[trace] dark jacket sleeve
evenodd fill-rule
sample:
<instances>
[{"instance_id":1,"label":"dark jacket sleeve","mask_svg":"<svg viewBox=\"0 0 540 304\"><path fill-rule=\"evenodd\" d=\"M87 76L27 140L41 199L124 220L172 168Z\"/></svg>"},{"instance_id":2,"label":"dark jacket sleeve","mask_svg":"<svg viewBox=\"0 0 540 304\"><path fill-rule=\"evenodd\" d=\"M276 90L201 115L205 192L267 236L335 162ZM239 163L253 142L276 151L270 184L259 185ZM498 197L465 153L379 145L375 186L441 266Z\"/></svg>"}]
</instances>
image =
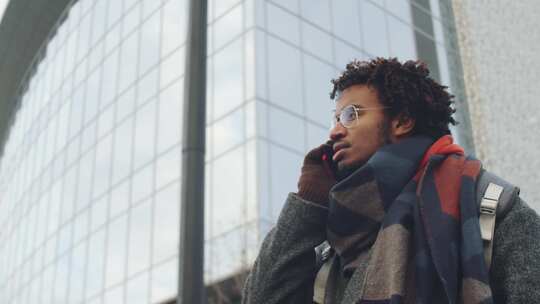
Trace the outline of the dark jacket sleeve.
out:
<instances>
[{"instance_id":1,"label":"dark jacket sleeve","mask_svg":"<svg viewBox=\"0 0 540 304\"><path fill-rule=\"evenodd\" d=\"M326 236L325 231L326 225L327 211L325 207L304 200L292 192L288 197L279 217L276 225L268 234L264 240L258 256L244 286L242 303L247 304L295 303L299 304L306 303L312 303L314 279L317 271L314 247L324 242Z\"/></svg>"},{"instance_id":2,"label":"dark jacket sleeve","mask_svg":"<svg viewBox=\"0 0 540 304\"><path fill-rule=\"evenodd\" d=\"M493 247L493 255L491 273L491 285L494 298L496 304L503 303L511 304L524 303L540 303L540 219L537 213L518 197L510 210L496 225Z\"/></svg>"}]
</instances>

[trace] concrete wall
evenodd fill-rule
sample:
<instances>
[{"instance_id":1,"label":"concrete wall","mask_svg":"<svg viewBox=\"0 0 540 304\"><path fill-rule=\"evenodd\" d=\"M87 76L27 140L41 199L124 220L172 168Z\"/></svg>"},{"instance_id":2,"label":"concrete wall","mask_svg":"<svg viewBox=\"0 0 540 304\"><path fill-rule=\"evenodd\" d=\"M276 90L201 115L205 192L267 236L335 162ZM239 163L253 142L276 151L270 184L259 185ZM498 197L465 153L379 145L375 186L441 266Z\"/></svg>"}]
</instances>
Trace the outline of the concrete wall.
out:
<instances>
[{"instance_id":1,"label":"concrete wall","mask_svg":"<svg viewBox=\"0 0 540 304\"><path fill-rule=\"evenodd\" d=\"M540 35L538 28L540 24L540 1L533 0L519 1L487 0L454 0L453 5L465 80L465 87L468 99L477 156L484 161L484 167L513 183L521 187L521 195L535 210L540 211L540 142L539 138L540 120L538 116L540 112Z\"/></svg>"}]
</instances>

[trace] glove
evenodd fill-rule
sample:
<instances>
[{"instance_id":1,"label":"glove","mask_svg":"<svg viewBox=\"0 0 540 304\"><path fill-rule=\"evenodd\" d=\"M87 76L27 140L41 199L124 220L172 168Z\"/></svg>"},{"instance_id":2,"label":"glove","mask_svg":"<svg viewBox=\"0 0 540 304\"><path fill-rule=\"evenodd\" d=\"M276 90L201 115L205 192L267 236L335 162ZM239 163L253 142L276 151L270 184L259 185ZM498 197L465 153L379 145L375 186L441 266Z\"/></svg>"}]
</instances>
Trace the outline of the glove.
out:
<instances>
[{"instance_id":1,"label":"glove","mask_svg":"<svg viewBox=\"0 0 540 304\"><path fill-rule=\"evenodd\" d=\"M323 160L324 151L329 148L332 149L331 143L330 141L310 151L305 157L303 165L301 169L301 174L298 183L298 190L297 194L302 198L309 201L323 205L327 205L328 201L328 195L331 188L336 183L336 179L325 160Z\"/></svg>"}]
</instances>

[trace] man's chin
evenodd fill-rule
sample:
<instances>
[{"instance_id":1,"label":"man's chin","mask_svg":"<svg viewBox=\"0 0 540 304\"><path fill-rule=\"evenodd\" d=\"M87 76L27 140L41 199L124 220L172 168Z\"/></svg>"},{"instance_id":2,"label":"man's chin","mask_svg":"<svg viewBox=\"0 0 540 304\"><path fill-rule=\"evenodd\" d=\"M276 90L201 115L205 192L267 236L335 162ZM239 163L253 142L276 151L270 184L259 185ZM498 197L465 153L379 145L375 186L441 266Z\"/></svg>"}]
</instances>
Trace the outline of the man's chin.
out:
<instances>
[{"instance_id":1,"label":"man's chin","mask_svg":"<svg viewBox=\"0 0 540 304\"><path fill-rule=\"evenodd\" d=\"M363 165L363 163L361 164L349 164L342 162L338 162L336 178L338 182L344 179L350 175Z\"/></svg>"}]
</instances>

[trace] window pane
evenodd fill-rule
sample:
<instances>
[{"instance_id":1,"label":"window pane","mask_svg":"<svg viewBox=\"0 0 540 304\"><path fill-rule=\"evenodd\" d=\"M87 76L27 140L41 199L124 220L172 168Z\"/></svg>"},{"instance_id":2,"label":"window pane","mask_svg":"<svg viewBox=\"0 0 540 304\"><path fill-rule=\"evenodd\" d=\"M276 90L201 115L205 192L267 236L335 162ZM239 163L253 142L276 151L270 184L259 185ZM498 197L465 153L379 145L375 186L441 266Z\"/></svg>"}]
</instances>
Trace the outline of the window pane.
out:
<instances>
[{"instance_id":1,"label":"window pane","mask_svg":"<svg viewBox=\"0 0 540 304\"><path fill-rule=\"evenodd\" d=\"M151 194L153 190L153 177L154 163L152 163L134 173L132 181L132 202L137 203L142 200L147 198Z\"/></svg>"},{"instance_id":2,"label":"window pane","mask_svg":"<svg viewBox=\"0 0 540 304\"><path fill-rule=\"evenodd\" d=\"M160 13L154 13L142 26L140 43L139 52L139 75L141 75L157 64L160 58ZM157 0L152 2L158 2Z\"/></svg>"},{"instance_id":3,"label":"window pane","mask_svg":"<svg viewBox=\"0 0 540 304\"><path fill-rule=\"evenodd\" d=\"M127 210L130 203L130 184L129 180L128 180L115 187L112 191L111 195L110 210L110 218L113 218Z\"/></svg>"},{"instance_id":4,"label":"window pane","mask_svg":"<svg viewBox=\"0 0 540 304\"><path fill-rule=\"evenodd\" d=\"M214 27L214 49L216 50L222 47L228 42L232 40L240 34L243 30L242 5L239 5L215 22Z\"/></svg>"},{"instance_id":5,"label":"window pane","mask_svg":"<svg viewBox=\"0 0 540 304\"><path fill-rule=\"evenodd\" d=\"M296 187L303 159L300 155L288 151L273 145L270 145L270 166L271 186L272 194L271 192L272 210L271 208L272 215L271 220L276 221L289 192L293 192L297 190Z\"/></svg>"},{"instance_id":6,"label":"window pane","mask_svg":"<svg viewBox=\"0 0 540 304\"><path fill-rule=\"evenodd\" d=\"M270 125L270 136L271 140L282 145L299 152L304 150L304 128L305 122L299 118L281 110L272 107L269 109Z\"/></svg>"},{"instance_id":7,"label":"window pane","mask_svg":"<svg viewBox=\"0 0 540 304\"><path fill-rule=\"evenodd\" d=\"M170 0L166 1L162 9L163 13L162 38L162 49L161 51L162 57L168 54L179 47L179 46L185 42L187 30L186 28L187 22L186 12L187 12L187 0Z\"/></svg>"},{"instance_id":8,"label":"window pane","mask_svg":"<svg viewBox=\"0 0 540 304\"><path fill-rule=\"evenodd\" d=\"M153 250L153 265L164 261L178 254L179 239L180 219L179 217L180 213L179 208L180 201L179 197L180 191L180 182L176 182L157 192L155 199L154 213Z\"/></svg>"},{"instance_id":9,"label":"window pane","mask_svg":"<svg viewBox=\"0 0 540 304\"><path fill-rule=\"evenodd\" d=\"M267 6L267 18L268 30L269 32L278 36L296 45L299 45L299 22L298 17L292 15L288 12L269 3Z\"/></svg>"},{"instance_id":10,"label":"window pane","mask_svg":"<svg viewBox=\"0 0 540 304\"><path fill-rule=\"evenodd\" d=\"M177 147L162 155L157 159L156 164L156 188L157 190L167 185L171 182L180 178L181 156L181 151L179 145Z\"/></svg>"},{"instance_id":11,"label":"window pane","mask_svg":"<svg viewBox=\"0 0 540 304\"><path fill-rule=\"evenodd\" d=\"M113 172L113 185L119 181L124 178L130 173L131 169L131 157L133 146L132 142L133 132L133 119L131 118L123 122L115 131L114 157Z\"/></svg>"},{"instance_id":12,"label":"window pane","mask_svg":"<svg viewBox=\"0 0 540 304\"><path fill-rule=\"evenodd\" d=\"M109 135L106 137L97 144L96 153L96 159L94 171L94 182L93 197L97 197L103 193L109 187L110 181L112 161L112 135Z\"/></svg>"},{"instance_id":13,"label":"window pane","mask_svg":"<svg viewBox=\"0 0 540 304\"><path fill-rule=\"evenodd\" d=\"M411 6L411 4L409 0L385 0L385 8L404 22L412 25Z\"/></svg>"},{"instance_id":14,"label":"window pane","mask_svg":"<svg viewBox=\"0 0 540 304\"><path fill-rule=\"evenodd\" d=\"M331 62L332 60L332 41L330 35L311 25L305 22L302 23L303 37L303 45L305 50L317 56L326 61Z\"/></svg>"},{"instance_id":15,"label":"window pane","mask_svg":"<svg viewBox=\"0 0 540 304\"><path fill-rule=\"evenodd\" d=\"M106 58L103 64L103 74L101 78L102 84L101 83L102 89L101 95L102 103L102 108L112 102L114 97L116 93L116 87L118 71L118 50L116 50Z\"/></svg>"},{"instance_id":16,"label":"window pane","mask_svg":"<svg viewBox=\"0 0 540 304\"><path fill-rule=\"evenodd\" d=\"M357 46L361 46L360 22L358 5L356 0L341 0L339 1L331 1L332 5L333 20L333 32L339 37ZM340 49L336 45L336 51Z\"/></svg>"},{"instance_id":17,"label":"window pane","mask_svg":"<svg viewBox=\"0 0 540 304\"><path fill-rule=\"evenodd\" d=\"M244 125L244 111L242 108L220 120L213 125L213 136L214 154L216 156L241 143L244 139L245 130Z\"/></svg>"},{"instance_id":18,"label":"window pane","mask_svg":"<svg viewBox=\"0 0 540 304\"><path fill-rule=\"evenodd\" d=\"M91 271L87 271L86 282L86 298L92 297L102 290L103 286L104 270L105 246L105 235L104 230L100 230L100 231L92 235L90 238L88 255L89 259L88 263L88 267Z\"/></svg>"},{"instance_id":19,"label":"window pane","mask_svg":"<svg viewBox=\"0 0 540 304\"><path fill-rule=\"evenodd\" d=\"M415 39L414 34L414 30L409 26L405 24L393 17L388 16L387 20L388 20L389 31L391 48L391 56L400 58L402 60L413 60L417 58L416 53Z\"/></svg>"},{"instance_id":20,"label":"window pane","mask_svg":"<svg viewBox=\"0 0 540 304\"><path fill-rule=\"evenodd\" d=\"M176 82L163 91L160 96L158 124L158 154L167 150L173 146L179 144L181 140L182 120L182 114L183 108L182 104L183 98L183 79Z\"/></svg>"},{"instance_id":21,"label":"window pane","mask_svg":"<svg viewBox=\"0 0 540 304\"><path fill-rule=\"evenodd\" d=\"M214 101L214 119L221 116L230 111L243 102L243 79L242 40L237 40L225 48L215 55L214 60L215 69L214 72Z\"/></svg>"},{"instance_id":22,"label":"window pane","mask_svg":"<svg viewBox=\"0 0 540 304\"><path fill-rule=\"evenodd\" d=\"M329 125L333 103L329 97L329 93L332 88L330 81L331 78L333 78L335 73L333 67L330 66L310 56L304 56L305 68L304 72L305 82L306 109L305 114L308 118L324 126Z\"/></svg>"},{"instance_id":23,"label":"window pane","mask_svg":"<svg viewBox=\"0 0 540 304\"><path fill-rule=\"evenodd\" d=\"M153 160L154 156L155 141L156 131L155 133L156 123L156 104L154 100L146 105L136 113L135 136L134 152L134 169L137 169Z\"/></svg>"},{"instance_id":24,"label":"window pane","mask_svg":"<svg viewBox=\"0 0 540 304\"><path fill-rule=\"evenodd\" d=\"M128 261L128 276L134 275L136 273L147 269L150 265L150 256L151 224L152 218L151 201L148 201L138 206L134 207L131 211L130 221Z\"/></svg>"},{"instance_id":25,"label":"window pane","mask_svg":"<svg viewBox=\"0 0 540 304\"><path fill-rule=\"evenodd\" d=\"M149 281L147 271L146 273L141 274L127 282L127 286L126 303L135 304L144 304L148 303L149 290L148 285Z\"/></svg>"},{"instance_id":26,"label":"window pane","mask_svg":"<svg viewBox=\"0 0 540 304\"><path fill-rule=\"evenodd\" d=\"M213 181L213 197L219 199L219 203L214 205L212 212L212 224L214 228L213 234L216 235L230 230L239 224L244 204L244 148L242 147L225 154L214 162Z\"/></svg>"},{"instance_id":27,"label":"window pane","mask_svg":"<svg viewBox=\"0 0 540 304\"><path fill-rule=\"evenodd\" d=\"M106 287L110 287L123 281L125 272L126 260L127 238L128 240L127 225L127 215L123 215L109 224L109 232L107 250L106 277Z\"/></svg>"},{"instance_id":28,"label":"window pane","mask_svg":"<svg viewBox=\"0 0 540 304\"><path fill-rule=\"evenodd\" d=\"M113 304L124 303L124 297L123 299L124 294L123 285L120 286L108 291L107 292L104 297L104 303L107 304Z\"/></svg>"},{"instance_id":29,"label":"window pane","mask_svg":"<svg viewBox=\"0 0 540 304\"><path fill-rule=\"evenodd\" d=\"M162 62L160 66L161 77L160 82L160 87L163 88L167 87L171 82L176 81L184 74L185 66L184 67L185 59L185 48L181 47L165 57L164 57Z\"/></svg>"},{"instance_id":30,"label":"window pane","mask_svg":"<svg viewBox=\"0 0 540 304\"><path fill-rule=\"evenodd\" d=\"M365 2L361 2L361 16L364 41L364 46L367 52L372 56L388 57L388 41L385 16L382 10L366 0Z\"/></svg>"},{"instance_id":31,"label":"window pane","mask_svg":"<svg viewBox=\"0 0 540 304\"><path fill-rule=\"evenodd\" d=\"M319 26L323 28L328 31L330 30L330 4L328 0L300 0L300 4L302 11L302 17Z\"/></svg>"},{"instance_id":32,"label":"window pane","mask_svg":"<svg viewBox=\"0 0 540 304\"><path fill-rule=\"evenodd\" d=\"M300 51L274 38L268 37L268 60L269 88L270 101L290 110L298 114L302 115L302 100L301 83L302 79Z\"/></svg>"},{"instance_id":33,"label":"window pane","mask_svg":"<svg viewBox=\"0 0 540 304\"><path fill-rule=\"evenodd\" d=\"M86 274L85 272L86 258L86 254L87 242L82 243L74 249L71 255L71 274L68 301L70 303L79 303L83 299L84 295L83 293L84 289L84 282Z\"/></svg>"},{"instance_id":34,"label":"window pane","mask_svg":"<svg viewBox=\"0 0 540 304\"><path fill-rule=\"evenodd\" d=\"M161 303L172 298L176 296L178 285L178 259L174 259L169 262L154 268L152 271L152 280L151 299L151 303Z\"/></svg>"},{"instance_id":35,"label":"window pane","mask_svg":"<svg viewBox=\"0 0 540 304\"><path fill-rule=\"evenodd\" d=\"M119 72L119 91L121 92L125 90L130 85L134 82L137 74L137 65L132 63L137 62L137 58L138 40L139 35L135 32L122 42L121 49L121 60Z\"/></svg>"}]
</instances>

